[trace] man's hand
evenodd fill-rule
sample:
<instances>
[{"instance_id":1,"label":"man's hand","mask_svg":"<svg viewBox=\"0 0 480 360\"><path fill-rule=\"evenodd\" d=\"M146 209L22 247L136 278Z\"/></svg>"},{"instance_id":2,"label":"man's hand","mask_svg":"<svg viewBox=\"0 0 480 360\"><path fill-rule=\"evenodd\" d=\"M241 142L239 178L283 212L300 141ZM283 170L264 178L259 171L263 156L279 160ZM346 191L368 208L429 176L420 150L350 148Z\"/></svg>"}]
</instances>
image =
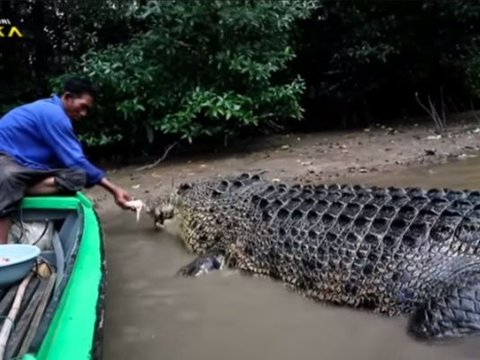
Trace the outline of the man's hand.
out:
<instances>
[{"instance_id":1,"label":"man's hand","mask_svg":"<svg viewBox=\"0 0 480 360\"><path fill-rule=\"evenodd\" d=\"M115 190L113 194L116 204L123 209L128 209L133 210L132 207L127 204L128 201L132 200L131 196L124 190L120 188L119 188Z\"/></svg>"},{"instance_id":2,"label":"man's hand","mask_svg":"<svg viewBox=\"0 0 480 360\"><path fill-rule=\"evenodd\" d=\"M123 189L109 181L108 179L104 178L100 183L100 185L106 189L112 194L117 205L123 209L124 209L136 210L131 207L127 203L127 202L132 200L131 196Z\"/></svg>"}]
</instances>

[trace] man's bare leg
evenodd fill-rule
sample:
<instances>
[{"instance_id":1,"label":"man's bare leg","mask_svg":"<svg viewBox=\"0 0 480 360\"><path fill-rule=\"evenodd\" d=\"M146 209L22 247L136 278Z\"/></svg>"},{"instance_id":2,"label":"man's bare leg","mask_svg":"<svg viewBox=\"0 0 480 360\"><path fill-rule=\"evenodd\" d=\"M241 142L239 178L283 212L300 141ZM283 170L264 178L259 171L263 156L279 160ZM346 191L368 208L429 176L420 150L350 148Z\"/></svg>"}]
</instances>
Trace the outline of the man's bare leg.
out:
<instances>
[{"instance_id":1,"label":"man's bare leg","mask_svg":"<svg viewBox=\"0 0 480 360\"><path fill-rule=\"evenodd\" d=\"M61 192L55 184L54 177L50 177L32 186L26 190L26 195L47 195L56 194ZM10 230L11 222L9 216L4 218L0 218L0 244L6 244L8 240L8 235Z\"/></svg>"},{"instance_id":2,"label":"man's bare leg","mask_svg":"<svg viewBox=\"0 0 480 360\"><path fill-rule=\"evenodd\" d=\"M55 186L55 182L54 177L49 177L36 184L32 186L26 190L26 195L48 195L60 193L60 191L56 185Z\"/></svg>"},{"instance_id":3,"label":"man's bare leg","mask_svg":"<svg viewBox=\"0 0 480 360\"><path fill-rule=\"evenodd\" d=\"M10 228L11 223L9 217L3 217L5 218L0 218L0 245L2 244L6 244L8 240L8 236Z\"/></svg>"}]
</instances>

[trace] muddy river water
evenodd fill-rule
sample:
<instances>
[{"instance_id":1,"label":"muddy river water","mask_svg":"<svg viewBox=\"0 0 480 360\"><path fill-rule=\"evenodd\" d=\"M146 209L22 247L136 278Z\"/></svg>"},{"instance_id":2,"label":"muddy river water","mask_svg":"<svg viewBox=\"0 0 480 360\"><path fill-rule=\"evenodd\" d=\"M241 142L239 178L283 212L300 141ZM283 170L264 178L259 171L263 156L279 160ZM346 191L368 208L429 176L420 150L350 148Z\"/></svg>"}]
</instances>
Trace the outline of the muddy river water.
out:
<instances>
[{"instance_id":1,"label":"muddy river water","mask_svg":"<svg viewBox=\"0 0 480 360\"><path fill-rule=\"evenodd\" d=\"M313 302L287 290L283 285L264 278L255 278L229 271L212 273L196 279L176 278L174 273L193 258L175 238L153 232L150 222L142 221L137 225L131 214L103 218L107 241L106 251L109 268L106 323L104 343L104 360L137 359L154 360L213 360L217 359L246 360L338 360L346 359L365 360L428 360L453 360L480 359L480 337L440 344L427 344L416 341L406 334L406 318L388 318L352 309L333 307ZM480 189L480 157L449 164L408 170L400 173L381 175L375 174L360 181L365 184L433 187L470 188Z\"/></svg>"}]
</instances>

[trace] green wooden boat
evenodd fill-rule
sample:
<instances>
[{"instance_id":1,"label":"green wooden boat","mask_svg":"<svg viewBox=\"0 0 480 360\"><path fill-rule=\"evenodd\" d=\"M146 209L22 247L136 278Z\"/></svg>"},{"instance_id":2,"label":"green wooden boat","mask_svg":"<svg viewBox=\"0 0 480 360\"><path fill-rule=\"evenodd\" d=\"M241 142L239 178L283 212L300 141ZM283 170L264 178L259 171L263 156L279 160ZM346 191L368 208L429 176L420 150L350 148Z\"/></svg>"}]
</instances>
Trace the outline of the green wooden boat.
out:
<instances>
[{"instance_id":1,"label":"green wooden boat","mask_svg":"<svg viewBox=\"0 0 480 360\"><path fill-rule=\"evenodd\" d=\"M22 307L16 318L14 327L7 343L4 359L41 360L84 360L101 358L105 292L105 280L106 272L101 224L91 202L84 194L79 193L75 196L28 197L23 200L20 210L15 216L23 223L30 221L49 221L54 227L51 248L42 250L39 259L45 260L54 275L51 280L50 291L45 290L48 276L36 278L36 282L31 281L25 292L25 298L22 302ZM0 293L0 312L6 303L8 292L13 293L12 288L3 290L3 299ZM41 296L44 290L43 310Z\"/></svg>"}]
</instances>

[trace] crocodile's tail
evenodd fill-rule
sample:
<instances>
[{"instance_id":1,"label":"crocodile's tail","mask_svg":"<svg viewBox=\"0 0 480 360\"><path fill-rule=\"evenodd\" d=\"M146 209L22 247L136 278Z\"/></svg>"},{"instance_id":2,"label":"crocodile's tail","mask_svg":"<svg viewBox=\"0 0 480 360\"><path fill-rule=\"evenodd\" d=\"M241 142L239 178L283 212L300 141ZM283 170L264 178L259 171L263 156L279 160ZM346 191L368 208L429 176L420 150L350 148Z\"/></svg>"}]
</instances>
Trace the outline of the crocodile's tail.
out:
<instances>
[{"instance_id":1,"label":"crocodile's tail","mask_svg":"<svg viewBox=\"0 0 480 360\"><path fill-rule=\"evenodd\" d=\"M471 280L463 281L459 284L452 284L444 296L432 298L422 306L416 310L411 319L409 326L409 330L413 335L426 340L432 340L448 338L458 338L467 335L480 335L480 274L476 274Z\"/></svg>"}]
</instances>

